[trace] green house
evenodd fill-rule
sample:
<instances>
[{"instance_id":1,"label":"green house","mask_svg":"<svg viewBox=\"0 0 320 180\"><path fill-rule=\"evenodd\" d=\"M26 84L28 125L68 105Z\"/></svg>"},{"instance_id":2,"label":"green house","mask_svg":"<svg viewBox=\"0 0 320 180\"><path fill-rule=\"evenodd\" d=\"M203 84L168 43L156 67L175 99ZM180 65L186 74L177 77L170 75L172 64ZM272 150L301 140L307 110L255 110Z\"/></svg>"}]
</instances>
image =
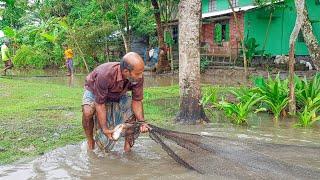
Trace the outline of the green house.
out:
<instances>
[{"instance_id":1,"label":"green house","mask_svg":"<svg viewBox=\"0 0 320 180\"><path fill-rule=\"evenodd\" d=\"M289 38L294 26L296 17L295 5L293 0L280 0L279 2L272 4L268 3L263 6L259 6L256 2L257 0L231 0L238 17L239 26L245 38L255 38L258 45L257 50L265 50L265 52L274 56L277 55L287 55L289 51ZM232 11L227 0L202 0L202 20L201 43L204 52L210 54L230 56L234 57L239 55L240 43L239 45L240 40L235 21L233 17ZM320 42L320 0L306 0L306 6L308 10L308 16L312 24L313 31L319 42ZM296 43L296 55L308 55L308 50L304 41L302 33L300 33Z\"/></svg>"}]
</instances>

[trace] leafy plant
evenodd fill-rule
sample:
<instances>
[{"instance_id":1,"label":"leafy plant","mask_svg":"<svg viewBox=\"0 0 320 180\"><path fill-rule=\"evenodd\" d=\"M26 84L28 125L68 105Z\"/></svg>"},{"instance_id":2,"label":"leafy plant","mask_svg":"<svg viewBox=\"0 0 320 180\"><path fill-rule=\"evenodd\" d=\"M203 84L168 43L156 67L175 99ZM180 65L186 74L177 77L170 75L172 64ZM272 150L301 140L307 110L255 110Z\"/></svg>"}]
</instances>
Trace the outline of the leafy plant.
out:
<instances>
[{"instance_id":1,"label":"leafy plant","mask_svg":"<svg viewBox=\"0 0 320 180\"><path fill-rule=\"evenodd\" d=\"M236 103L227 102L223 100L219 102L219 107L224 110L225 113L227 117L231 118L231 122L239 125L242 124L247 124L247 118L253 107L255 105L264 98L262 95L262 97L257 94L250 95L248 95L252 93L249 91L246 91L249 93L244 93L244 91L240 91L240 93L236 91L232 91L230 92L237 96L238 101L240 102Z\"/></svg>"},{"instance_id":2,"label":"leafy plant","mask_svg":"<svg viewBox=\"0 0 320 180\"><path fill-rule=\"evenodd\" d=\"M208 69L210 63L209 62L207 58L203 57L201 57L200 62L200 72L203 73L204 73L206 69Z\"/></svg>"},{"instance_id":3,"label":"leafy plant","mask_svg":"<svg viewBox=\"0 0 320 180\"><path fill-rule=\"evenodd\" d=\"M317 121L320 121L320 116L317 116L317 112L319 112L320 108L320 96L315 97L317 98L313 98L315 99L308 98L307 103L307 105L305 106L303 111L298 113L298 118L299 120L297 124L295 125L298 126L305 127L310 126Z\"/></svg>"},{"instance_id":4,"label":"leafy plant","mask_svg":"<svg viewBox=\"0 0 320 180\"><path fill-rule=\"evenodd\" d=\"M280 80L279 73L273 80L269 75L269 77L266 82L263 77L259 77L255 78L254 83L256 87L255 91L265 98L262 99L262 100L267 109L271 111L274 115L274 119L278 120L280 116L282 111L284 111L288 103L288 80Z\"/></svg>"},{"instance_id":5,"label":"leafy plant","mask_svg":"<svg viewBox=\"0 0 320 180\"><path fill-rule=\"evenodd\" d=\"M245 46L246 50L245 55L246 53L246 58L248 59L249 63L251 63L253 58L254 58L255 55L262 55L264 51L262 50L257 50L257 46L258 48L259 44L258 45L256 39L251 37L252 38L246 38L244 41Z\"/></svg>"},{"instance_id":6,"label":"leafy plant","mask_svg":"<svg viewBox=\"0 0 320 180\"><path fill-rule=\"evenodd\" d=\"M23 45L17 50L16 54L13 59L14 63L17 67L24 67L28 66L36 68L40 68L44 67L48 65L47 63L49 63L47 59L48 58L47 55L38 49L30 46Z\"/></svg>"},{"instance_id":7,"label":"leafy plant","mask_svg":"<svg viewBox=\"0 0 320 180\"><path fill-rule=\"evenodd\" d=\"M217 101L218 98L217 93L217 89L215 88L210 87L210 88L205 91L204 92L200 101L200 103L204 108L209 105L215 105Z\"/></svg>"},{"instance_id":8,"label":"leafy plant","mask_svg":"<svg viewBox=\"0 0 320 180\"><path fill-rule=\"evenodd\" d=\"M312 102L315 98L320 97L320 73L316 75L309 81L305 78L302 80L298 77L296 75L295 80L295 86L297 103L298 107L303 108L303 107L308 105L308 103L311 99Z\"/></svg>"}]
</instances>

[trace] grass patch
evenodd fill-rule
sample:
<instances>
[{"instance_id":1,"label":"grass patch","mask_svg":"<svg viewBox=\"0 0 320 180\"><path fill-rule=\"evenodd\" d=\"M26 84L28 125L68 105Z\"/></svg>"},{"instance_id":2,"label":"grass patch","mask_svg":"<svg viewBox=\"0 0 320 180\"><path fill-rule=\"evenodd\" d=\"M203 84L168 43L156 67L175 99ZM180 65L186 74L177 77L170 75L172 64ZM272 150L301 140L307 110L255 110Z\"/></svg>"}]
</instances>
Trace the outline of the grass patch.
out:
<instances>
[{"instance_id":1,"label":"grass patch","mask_svg":"<svg viewBox=\"0 0 320 180\"><path fill-rule=\"evenodd\" d=\"M54 84L27 82L20 80L4 79L0 79L0 164L10 163L24 157L30 157L40 155L50 150L69 144L76 143L85 139L81 123L81 105L83 88L72 88L61 85ZM154 88L145 89L144 107L146 120L151 123L163 126L170 125L178 109L179 89L177 85L172 87Z\"/></svg>"},{"instance_id":2,"label":"grass patch","mask_svg":"<svg viewBox=\"0 0 320 180\"><path fill-rule=\"evenodd\" d=\"M5 164L10 163L22 158L40 155L51 150L68 144L77 143L85 139L81 121L81 104L83 92L83 88L68 87L61 85L45 83L26 82L22 80L0 79L0 164ZM170 87L162 87L146 88L144 91L144 103L145 119L149 122L159 126L164 126L169 127L173 125L173 121L179 109L179 86L172 86ZM226 92L228 88L221 88L217 87L222 95ZM207 85L202 88L205 91L210 87Z\"/></svg>"}]
</instances>

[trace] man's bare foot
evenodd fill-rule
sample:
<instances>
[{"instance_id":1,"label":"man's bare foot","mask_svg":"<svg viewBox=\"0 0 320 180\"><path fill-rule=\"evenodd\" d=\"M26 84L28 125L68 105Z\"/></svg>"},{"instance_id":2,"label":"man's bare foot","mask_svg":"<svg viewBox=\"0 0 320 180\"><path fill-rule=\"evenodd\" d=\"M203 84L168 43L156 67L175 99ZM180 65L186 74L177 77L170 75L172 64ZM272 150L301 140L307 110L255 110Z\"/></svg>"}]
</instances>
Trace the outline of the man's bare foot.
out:
<instances>
[{"instance_id":1,"label":"man's bare foot","mask_svg":"<svg viewBox=\"0 0 320 180\"><path fill-rule=\"evenodd\" d=\"M93 150L95 147L95 141L93 140L88 140L87 142L88 148L89 150Z\"/></svg>"},{"instance_id":2,"label":"man's bare foot","mask_svg":"<svg viewBox=\"0 0 320 180\"><path fill-rule=\"evenodd\" d=\"M124 150L126 153L131 151L131 149L130 144L126 141L125 140L124 149Z\"/></svg>"}]
</instances>

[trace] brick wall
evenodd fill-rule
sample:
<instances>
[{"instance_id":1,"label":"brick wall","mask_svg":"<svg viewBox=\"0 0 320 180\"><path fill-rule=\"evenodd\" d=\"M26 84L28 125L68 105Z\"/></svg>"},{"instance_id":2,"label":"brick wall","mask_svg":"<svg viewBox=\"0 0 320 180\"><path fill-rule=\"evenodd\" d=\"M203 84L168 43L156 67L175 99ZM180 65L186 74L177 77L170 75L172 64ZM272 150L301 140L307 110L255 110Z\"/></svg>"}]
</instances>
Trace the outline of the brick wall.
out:
<instances>
[{"instance_id":1,"label":"brick wall","mask_svg":"<svg viewBox=\"0 0 320 180\"><path fill-rule=\"evenodd\" d=\"M230 47L232 51L232 55L234 58L237 54L237 48L240 48L240 44L238 45L237 45L240 40L237 30L238 29L235 23L233 16L233 14L230 14L229 26L230 28L230 38L229 42L223 42L222 45L218 45L214 43L214 32L215 22L213 22L209 24L203 24L202 27L201 34L201 38L200 36L202 47L205 43L209 46L208 53L217 54L222 54L229 55L230 53ZM243 12L238 12L240 13L237 13L238 20L242 34L243 34L244 28L244 19Z\"/></svg>"}]
</instances>

